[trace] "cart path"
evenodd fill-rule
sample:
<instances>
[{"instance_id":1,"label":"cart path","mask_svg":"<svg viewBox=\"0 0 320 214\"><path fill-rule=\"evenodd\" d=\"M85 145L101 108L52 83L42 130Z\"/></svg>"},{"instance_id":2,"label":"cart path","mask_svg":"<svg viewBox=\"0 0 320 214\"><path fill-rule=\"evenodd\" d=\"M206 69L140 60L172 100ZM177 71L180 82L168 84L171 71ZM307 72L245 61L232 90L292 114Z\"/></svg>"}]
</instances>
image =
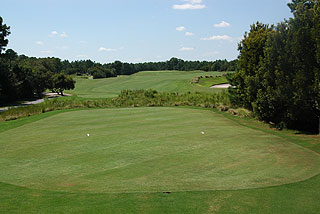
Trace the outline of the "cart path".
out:
<instances>
[{"instance_id":1,"label":"cart path","mask_svg":"<svg viewBox=\"0 0 320 214\"><path fill-rule=\"evenodd\" d=\"M33 100L35 101L30 101L23 103L19 105L14 106L2 107L0 109L0 113L6 111L11 108L15 108L24 106L38 104L44 102L44 98L40 98L42 99ZM60 95L58 95L54 93L45 93L44 95L50 99L58 97L62 96ZM64 96L72 96L69 94L64 94Z\"/></svg>"}]
</instances>

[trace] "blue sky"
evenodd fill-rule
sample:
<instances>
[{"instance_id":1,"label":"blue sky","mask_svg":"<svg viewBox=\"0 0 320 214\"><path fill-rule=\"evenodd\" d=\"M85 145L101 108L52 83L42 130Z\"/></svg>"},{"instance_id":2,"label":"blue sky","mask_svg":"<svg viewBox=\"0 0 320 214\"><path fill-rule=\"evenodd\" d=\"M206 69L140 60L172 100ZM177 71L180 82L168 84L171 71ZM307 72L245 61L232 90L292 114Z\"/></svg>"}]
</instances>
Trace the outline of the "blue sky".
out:
<instances>
[{"instance_id":1,"label":"blue sky","mask_svg":"<svg viewBox=\"0 0 320 214\"><path fill-rule=\"evenodd\" d=\"M246 31L250 30L250 25L258 21L269 24L275 24L291 17L290 11L287 6L288 0L145 0L92 0L88 1L82 0L1 0L0 14L7 25L11 26L11 34L8 38L9 42L8 48L12 48L20 54L38 57L57 57L70 60L90 59L102 63L112 62L118 60L129 62L164 61L174 57L190 60L198 60L235 59L238 55L237 46Z\"/></svg>"}]
</instances>

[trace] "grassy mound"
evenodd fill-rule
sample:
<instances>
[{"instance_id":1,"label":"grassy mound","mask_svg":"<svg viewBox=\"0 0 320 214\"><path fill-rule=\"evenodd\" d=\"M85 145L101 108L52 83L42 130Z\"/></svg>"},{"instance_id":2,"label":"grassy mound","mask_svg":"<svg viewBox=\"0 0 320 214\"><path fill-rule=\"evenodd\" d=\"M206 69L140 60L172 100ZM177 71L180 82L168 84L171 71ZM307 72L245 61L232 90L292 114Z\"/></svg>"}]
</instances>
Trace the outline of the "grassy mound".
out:
<instances>
[{"instance_id":1,"label":"grassy mound","mask_svg":"<svg viewBox=\"0 0 320 214\"><path fill-rule=\"evenodd\" d=\"M141 192L162 192L245 189L280 185L305 180L320 173L320 158L316 153L273 135L242 126L212 111L186 108L123 108L121 109L108 109L73 111L59 114L0 133L0 182L33 189L69 192L106 193Z\"/></svg>"}]
</instances>

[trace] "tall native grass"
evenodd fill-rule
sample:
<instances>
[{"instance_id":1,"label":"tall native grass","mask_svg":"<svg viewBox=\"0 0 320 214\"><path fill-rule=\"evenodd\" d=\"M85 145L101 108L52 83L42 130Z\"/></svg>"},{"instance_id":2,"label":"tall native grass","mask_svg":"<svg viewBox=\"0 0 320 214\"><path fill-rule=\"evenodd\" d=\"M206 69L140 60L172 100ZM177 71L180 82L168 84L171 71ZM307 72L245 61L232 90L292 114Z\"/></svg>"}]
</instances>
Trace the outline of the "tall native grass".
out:
<instances>
[{"instance_id":1,"label":"tall native grass","mask_svg":"<svg viewBox=\"0 0 320 214\"><path fill-rule=\"evenodd\" d=\"M194 92L183 93L181 94L174 92L160 92L150 89L148 90L123 90L117 98L101 99L87 99L75 97L66 97L51 99L39 104L20 107L16 108L12 108L7 111L0 113L0 121L6 121L43 113L56 110L86 108L115 108L120 107L165 106L191 106L207 108L217 108L222 111L225 111L229 109L231 104L227 92L224 91L220 93L210 94L206 93Z\"/></svg>"}]
</instances>

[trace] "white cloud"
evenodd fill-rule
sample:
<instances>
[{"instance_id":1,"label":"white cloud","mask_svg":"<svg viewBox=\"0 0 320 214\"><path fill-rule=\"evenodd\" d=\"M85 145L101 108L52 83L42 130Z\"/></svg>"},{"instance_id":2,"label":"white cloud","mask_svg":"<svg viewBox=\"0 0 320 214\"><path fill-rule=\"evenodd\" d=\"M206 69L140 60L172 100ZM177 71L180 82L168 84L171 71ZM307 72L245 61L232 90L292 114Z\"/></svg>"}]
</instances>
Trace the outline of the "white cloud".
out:
<instances>
[{"instance_id":1,"label":"white cloud","mask_svg":"<svg viewBox=\"0 0 320 214\"><path fill-rule=\"evenodd\" d=\"M193 10L202 9L206 8L206 6L201 4L183 4L181 5L173 5L172 8L178 10Z\"/></svg>"},{"instance_id":2,"label":"white cloud","mask_svg":"<svg viewBox=\"0 0 320 214\"><path fill-rule=\"evenodd\" d=\"M183 26L179 27L177 27L176 30L179 31L184 31L185 29L185 27Z\"/></svg>"},{"instance_id":3,"label":"white cloud","mask_svg":"<svg viewBox=\"0 0 320 214\"><path fill-rule=\"evenodd\" d=\"M185 35L188 36L193 36L194 34L190 32L186 32Z\"/></svg>"},{"instance_id":4,"label":"white cloud","mask_svg":"<svg viewBox=\"0 0 320 214\"><path fill-rule=\"evenodd\" d=\"M218 24L214 24L214 27L218 28L222 28L231 26L230 23L223 21Z\"/></svg>"},{"instance_id":5,"label":"white cloud","mask_svg":"<svg viewBox=\"0 0 320 214\"><path fill-rule=\"evenodd\" d=\"M52 30L51 35L56 36L54 35L58 35L58 32L57 31L53 31Z\"/></svg>"},{"instance_id":6,"label":"white cloud","mask_svg":"<svg viewBox=\"0 0 320 214\"><path fill-rule=\"evenodd\" d=\"M50 37L58 36L64 38L68 37L69 36L65 33L67 32L64 32L59 35L60 34L56 31L52 31L50 35Z\"/></svg>"},{"instance_id":7,"label":"white cloud","mask_svg":"<svg viewBox=\"0 0 320 214\"><path fill-rule=\"evenodd\" d=\"M182 1L191 3L192 4L198 4L202 3L203 0L182 0Z\"/></svg>"},{"instance_id":8,"label":"white cloud","mask_svg":"<svg viewBox=\"0 0 320 214\"><path fill-rule=\"evenodd\" d=\"M183 47L178 50L183 51L190 51L194 50L194 48L188 47Z\"/></svg>"},{"instance_id":9,"label":"white cloud","mask_svg":"<svg viewBox=\"0 0 320 214\"><path fill-rule=\"evenodd\" d=\"M61 35L60 33L60 37L64 38L68 37L68 36L64 31Z\"/></svg>"},{"instance_id":10,"label":"white cloud","mask_svg":"<svg viewBox=\"0 0 320 214\"><path fill-rule=\"evenodd\" d=\"M36 44L37 45L41 46L44 45L44 42L40 41L37 41Z\"/></svg>"},{"instance_id":11,"label":"white cloud","mask_svg":"<svg viewBox=\"0 0 320 214\"><path fill-rule=\"evenodd\" d=\"M116 51L116 49L108 48L101 47L97 50L99 51L102 52L100 51L105 51L109 52L112 51Z\"/></svg>"},{"instance_id":12,"label":"white cloud","mask_svg":"<svg viewBox=\"0 0 320 214\"><path fill-rule=\"evenodd\" d=\"M213 40L221 40L234 41L235 39L227 35L221 35L223 36L217 35L216 35L209 37L205 38L201 38L201 40L206 40L204 41Z\"/></svg>"}]
</instances>

